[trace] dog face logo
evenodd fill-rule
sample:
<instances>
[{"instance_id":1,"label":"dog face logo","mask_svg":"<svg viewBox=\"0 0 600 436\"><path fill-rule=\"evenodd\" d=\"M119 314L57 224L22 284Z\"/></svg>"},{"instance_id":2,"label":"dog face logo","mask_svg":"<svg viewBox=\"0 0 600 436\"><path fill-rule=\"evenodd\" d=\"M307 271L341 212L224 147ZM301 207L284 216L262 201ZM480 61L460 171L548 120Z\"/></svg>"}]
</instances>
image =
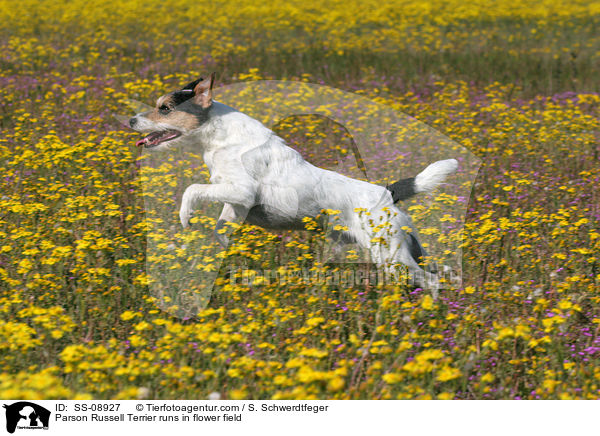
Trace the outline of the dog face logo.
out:
<instances>
[{"instance_id":1,"label":"dog face logo","mask_svg":"<svg viewBox=\"0 0 600 436\"><path fill-rule=\"evenodd\" d=\"M208 114L212 106L212 91L215 76L213 72L208 79L199 79L188 84L181 89L164 95L157 100L155 108L136 115L129 120L129 124L134 130L148 134L136 143L136 145L154 151L163 150L187 143L187 138L208 120Z\"/></svg>"},{"instance_id":2,"label":"dog face logo","mask_svg":"<svg viewBox=\"0 0 600 436\"><path fill-rule=\"evenodd\" d=\"M6 428L9 433L14 433L16 429L48 429L50 414L51 412L43 407L31 402L22 401L14 403L11 405L2 405L6 410Z\"/></svg>"}]
</instances>

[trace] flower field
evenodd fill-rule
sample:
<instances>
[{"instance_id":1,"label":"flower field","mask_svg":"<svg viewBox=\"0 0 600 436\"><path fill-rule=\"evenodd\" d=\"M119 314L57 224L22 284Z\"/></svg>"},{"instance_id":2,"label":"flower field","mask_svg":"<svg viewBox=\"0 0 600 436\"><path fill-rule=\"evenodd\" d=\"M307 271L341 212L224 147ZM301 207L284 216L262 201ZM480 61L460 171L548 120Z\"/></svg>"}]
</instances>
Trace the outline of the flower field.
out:
<instances>
[{"instance_id":1,"label":"flower field","mask_svg":"<svg viewBox=\"0 0 600 436\"><path fill-rule=\"evenodd\" d=\"M214 392L227 399L592 399L600 398L600 79L600 3L584 1L400 1L292 1L281 3L158 1L40 0L0 1L0 398L204 399ZM241 260L247 268L293 271L308 268L326 274L344 274L317 258L318 236L303 232L269 232L246 224L234 231L228 252L196 258L205 270L219 256L215 287L206 308L195 313L165 310L170 282L156 284L150 266L156 263L178 269L195 244L218 247L197 229L213 227L214 219L198 215L191 231L178 228L178 199L186 184L171 175L175 160L152 166L134 145L140 135L119 125L112 114L133 115L127 100L153 104L156 98L212 71L217 71L216 100L221 86L266 79L316 83L351 92L423 122L482 160L468 198L447 188L430 196L431 209L420 207L418 198L403 205L419 223L435 221L441 206L463 201L465 227L447 235L435 227L419 228L428 240L461 249L463 280L433 299L427 291L394 283L348 283L327 280L272 282L256 277L246 281L229 273ZM336 156L348 154L348 139L334 127L316 118L296 117L279 124L275 130L319 165L335 167ZM402 155L380 162L391 178L416 171ZM208 176L200 160L178 169L188 178ZM172 189L167 197L154 196L151 184ZM154 217L145 206L152 200L165 211Z\"/></svg>"}]
</instances>

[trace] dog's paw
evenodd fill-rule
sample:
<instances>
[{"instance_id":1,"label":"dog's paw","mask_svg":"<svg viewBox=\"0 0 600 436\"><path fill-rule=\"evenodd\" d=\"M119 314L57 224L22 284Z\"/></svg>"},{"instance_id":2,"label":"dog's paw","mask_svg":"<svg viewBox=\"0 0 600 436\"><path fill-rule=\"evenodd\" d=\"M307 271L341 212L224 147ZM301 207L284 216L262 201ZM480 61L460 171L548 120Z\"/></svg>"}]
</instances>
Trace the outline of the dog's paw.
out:
<instances>
[{"instance_id":1,"label":"dog's paw","mask_svg":"<svg viewBox=\"0 0 600 436\"><path fill-rule=\"evenodd\" d=\"M221 230L225 228L226 221L221 219L219 219L213 233L215 238L218 242L223 248L227 248L229 244L229 239L224 233L221 233Z\"/></svg>"},{"instance_id":2,"label":"dog's paw","mask_svg":"<svg viewBox=\"0 0 600 436\"><path fill-rule=\"evenodd\" d=\"M187 187L183 194L181 202L180 213L180 220L184 229L190 226L190 219L192 215L193 211L193 203L197 196L197 187L200 185L194 185L194 184Z\"/></svg>"},{"instance_id":3,"label":"dog's paw","mask_svg":"<svg viewBox=\"0 0 600 436\"><path fill-rule=\"evenodd\" d=\"M184 203L183 202L179 212L180 220L181 224L184 229L190 226L190 219L192 215L192 211L191 208L189 208L187 204Z\"/></svg>"},{"instance_id":4,"label":"dog's paw","mask_svg":"<svg viewBox=\"0 0 600 436\"><path fill-rule=\"evenodd\" d=\"M226 235L222 234L215 233L215 238L217 241L222 247L226 249L228 247L229 243L229 239Z\"/></svg>"}]
</instances>

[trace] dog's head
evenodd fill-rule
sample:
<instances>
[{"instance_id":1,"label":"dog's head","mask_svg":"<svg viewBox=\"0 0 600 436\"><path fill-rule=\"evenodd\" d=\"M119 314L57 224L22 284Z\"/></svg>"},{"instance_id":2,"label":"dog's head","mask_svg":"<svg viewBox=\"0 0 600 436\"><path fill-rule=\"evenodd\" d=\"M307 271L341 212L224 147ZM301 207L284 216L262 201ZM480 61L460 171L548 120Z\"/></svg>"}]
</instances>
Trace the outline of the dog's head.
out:
<instances>
[{"instance_id":1,"label":"dog's head","mask_svg":"<svg viewBox=\"0 0 600 436\"><path fill-rule=\"evenodd\" d=\"M212 106L212 90L215 76L213 72L208 79L199 79L186 85L181 89L164 95L158 99L154 109L136 115L129 120L130 126L137 131L148 134L136 143L135 145L154 150L162 150L188 142L194 131L203 125L209 118L209 112Z\"/></svg>"}]
</instances>

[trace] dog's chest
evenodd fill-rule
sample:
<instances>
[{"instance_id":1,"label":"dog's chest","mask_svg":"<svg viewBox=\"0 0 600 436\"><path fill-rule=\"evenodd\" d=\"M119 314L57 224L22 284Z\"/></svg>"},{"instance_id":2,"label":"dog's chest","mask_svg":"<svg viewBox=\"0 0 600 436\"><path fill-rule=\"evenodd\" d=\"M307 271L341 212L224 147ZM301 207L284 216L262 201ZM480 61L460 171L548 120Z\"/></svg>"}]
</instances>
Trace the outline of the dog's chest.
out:
<instances>
[{"instance_id":1,"label":"dog's chest","mask_svg":"<svg viewBox=\"0 0 600 436\"><path fill-rule=\"evenodd\" d=\"M233 184L245 181L244 180L243 172L238 163L226 161L222 161L209 167L210 177L210 183L215 184Z\"/></svg>"},{"instance_id":2,"label":"dog's chest","mask_svg":"<svg viewBox=\"0 0 600 436\"><path fill-rule=\"evenodd\" d=\"M217 150L216 152L207 154L203 157L208 167L210 175L210 183L215 184L239 184L246 185L251 179L240 156L240 151L234 148L224 150Z\"/></svg>"}]
</instances>

